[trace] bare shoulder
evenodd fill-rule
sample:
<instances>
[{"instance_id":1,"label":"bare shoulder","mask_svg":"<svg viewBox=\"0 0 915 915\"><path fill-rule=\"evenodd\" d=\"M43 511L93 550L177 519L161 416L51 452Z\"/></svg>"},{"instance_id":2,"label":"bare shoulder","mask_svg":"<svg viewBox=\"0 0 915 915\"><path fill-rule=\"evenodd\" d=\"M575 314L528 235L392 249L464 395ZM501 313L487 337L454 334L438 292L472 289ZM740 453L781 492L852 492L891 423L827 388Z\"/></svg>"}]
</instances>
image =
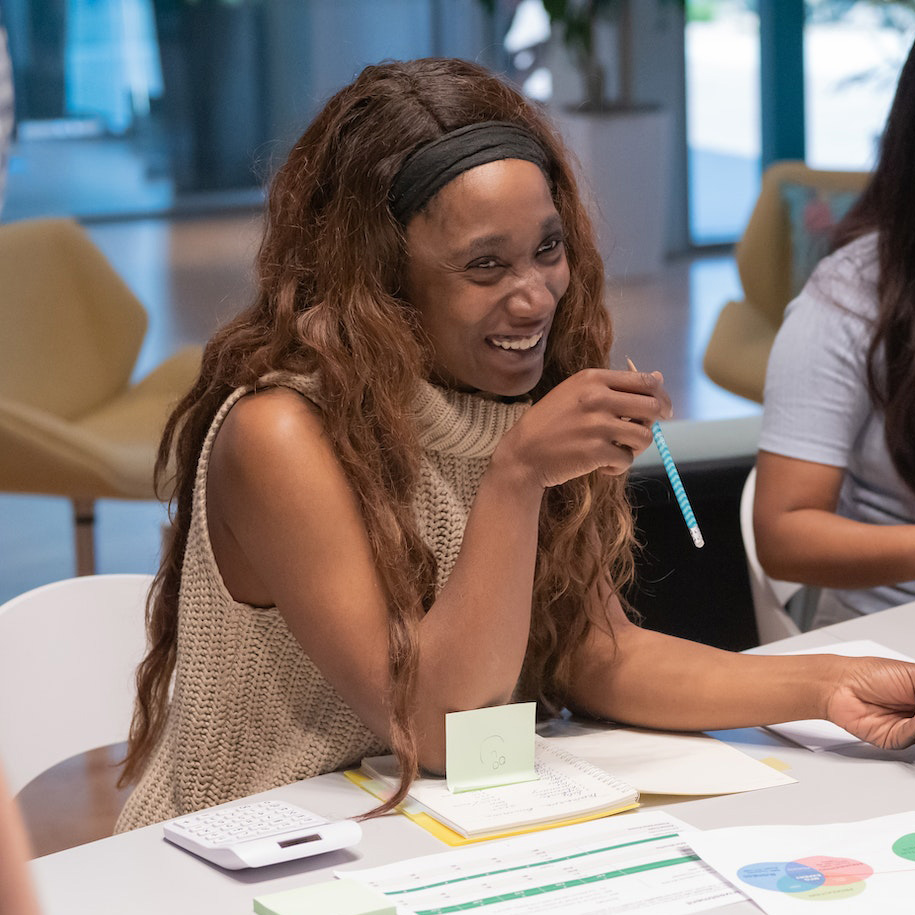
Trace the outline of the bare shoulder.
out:
<instances>
[{"instance_id":1,"label":"bare shoulder","mask_svg":"<svg viewBox=\"0 0 915 915\"><path fill-rule=\"evenodd\" d=\"M245 395L233 406L216 436L210 461L208 488L210 494L226 487L233 498L245 493L265 499L291 487L313 489L340 479L343 473L318 408L303 395L289 388L277 387Z\"/></svg>"},{"instance_id":2,"label":"bare shoulder","mask_svg":"<svg viewBox=\"0 0 915 915\"><path fill-rule=\"evenodd\" d=\"M246 394L232 407L219 430L214 447L236 456L242 456L251 449L263 450L291 445L307 446L310 441L316 442L324 437L323 423L319 411L311 401L293 389L285 387L274 387Z\"/></svg>"},{"instance_id":3,"label":"bare shoulder","mask_svg":"<svg viewBox=\"0 0 915 915\"><path fill-rule=\"evenodd\" d=\"M310 533L327 532L320 519L335 518L342 524L354 517L352 492L324 428L320 412L310 401L294 390L277 387L246 395L233 406L217 434L210 457L207 482L207 520L214 553L226 585L237 600L266 606L277 601L276 576L270 569L271 562L293 549L305 549L301 539ZM258 556L263 544L269 544L269 556Z\"/></svg>"},{"instance_id":4,"label":"bare shoulder","mask_svg":"<svg viewBox=\"0 0 915 915\"><path fill-rule=\"evenodd\" d=\"M306 470L316 462L324 469L337 462L330 441L326 434L321 413L314 404L301 394L289 388L276 387L245 395L230 410L216 436L210 460L210 481L215 482L224 479L236 485L251 479L264 481L274 472L285 475Z\"/></svg>"}]
</instances>

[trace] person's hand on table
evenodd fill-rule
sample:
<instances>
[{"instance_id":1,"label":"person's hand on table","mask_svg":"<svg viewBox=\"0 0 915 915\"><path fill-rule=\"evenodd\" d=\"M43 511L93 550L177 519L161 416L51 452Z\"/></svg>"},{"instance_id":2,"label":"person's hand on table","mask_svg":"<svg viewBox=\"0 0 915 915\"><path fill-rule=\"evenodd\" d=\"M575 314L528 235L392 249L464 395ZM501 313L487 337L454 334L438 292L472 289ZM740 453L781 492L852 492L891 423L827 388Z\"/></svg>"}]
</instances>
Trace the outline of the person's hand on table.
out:
<instances>
[{"instance_id":1,"label":"person's hand on table","mask_svg":"<svg viewBox=\"0 0 915 915\"><path fill-rule=\"evenodd\" d=\"M847 660L844 670L832 694L827 701L827 718L861 739L885 749L900 749L915 743L915 665L899 661L875 658L856 658Z\"/></svg>"}]
</instances>

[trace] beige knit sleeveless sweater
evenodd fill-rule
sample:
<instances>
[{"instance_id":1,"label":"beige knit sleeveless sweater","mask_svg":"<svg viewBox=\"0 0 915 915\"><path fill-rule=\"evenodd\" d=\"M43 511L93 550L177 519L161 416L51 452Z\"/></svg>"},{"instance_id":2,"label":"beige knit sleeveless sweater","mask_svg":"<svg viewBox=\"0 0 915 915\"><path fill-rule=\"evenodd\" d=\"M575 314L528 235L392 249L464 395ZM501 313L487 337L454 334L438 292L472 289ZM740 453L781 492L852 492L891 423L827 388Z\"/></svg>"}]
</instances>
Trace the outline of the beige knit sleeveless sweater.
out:
<instances>
[{"instance_id":1,"label":"beige knit sleeveless sweater","mask_svg":"<svg viewBox=\"0 0 915 915\"><path fill-rule=\"evenodd\" d=\"M275 608L256 608L233 600L222 581L213 554L206 523L206 489L208 464L214 438L230 409L249 389L238 389L228 398L212 421L197 467L191 524L183 566L179 600L178 660L166 726L134 791L129 796L115 831L127 830L316 775L358 764L361 757L386 752L382 743L347 706L300 647ZM528 407L522 403L506 404L477 396L446 391L423 382L418 389L415 406L423 457L413 506L422 536L435 555L438 567L436 587L440 590L455 564L471 503L496 444ZM319 404L315 382L304 376L275 376L269 383L288 385Z\"/></svg>"}]
</instances>

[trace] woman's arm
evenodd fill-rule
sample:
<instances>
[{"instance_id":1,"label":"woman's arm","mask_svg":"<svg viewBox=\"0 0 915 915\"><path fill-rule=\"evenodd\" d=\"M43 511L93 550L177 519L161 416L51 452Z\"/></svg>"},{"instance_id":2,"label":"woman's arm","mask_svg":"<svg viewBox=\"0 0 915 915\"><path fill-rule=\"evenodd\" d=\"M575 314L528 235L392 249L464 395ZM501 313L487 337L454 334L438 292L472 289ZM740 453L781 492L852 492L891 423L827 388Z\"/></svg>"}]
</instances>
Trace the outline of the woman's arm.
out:
<instances>
[{"instance_id":1,"label":"woman's arm","mask_svg":"<svg viewBox=\"0 0 915 915\"><path fill-rule=\"evenodd\" d=\"M779 579L832 588L865 588L915 579L915 525L880 525L850 520L835 513L844 472L842 468L796 459L762 451L758 455L756 493L754 504L754 531L759 559L767 574Z\"/></svg>"},{"instance_id":2,"label":"woman's arm","mask_svg":"<svg viewBox=\"0 0 915 915\"><path fill-rule=\"evenodd\" d=\"M357 500L323 430L319 413L300 396L282 388L243 398L228 415L214 442L208 481L208 519L215 555L227 586L235 599L261 606L276 605L304 650L362 720L385 740L389 731L388 606ZM527 648L540 506L545 488L600 467L621 474L651 441L650 423L671 413L659 376L590 369L561 384L526 413L500 443L483 478L469 516L456 565L436 601L419 625L420 653L414 717L422 765L441 770L444 757L444 713L509 701Z\"/></svg>"},{"instance_id":3,"label":"woman's arm","mask_svg":"<svg viewBox=\"0 0 915 915\"><path fill-rule=\"evenodd\" d=\"M800 719L824 718L879 746L897 748L915 742L915 664L870 658L848 658L832 655L763 656L733 653L640 628L627 620L615 598L610 599L612 635L606 625L594 625L573 666L576 673L569 694L569 707L579 712L632 725L671 730L704 730L756 726Z\"/></svg>"},{"instance_id":4,"label":"woman's arm","mask_svg":"<svg viewBox=\"0 0 915 915\"><path fill-rule=\"evenodd\" d=\"M857 488L866 500L868 489L886 490L876 496L881 503L892 498L896 483L880 476L893 471L880 452L886 445L875 428L875 411L868 388L868 346L877 309L877 272L875 244L863 239L823 260L798 298L789 306L768 360L756 490L754 528L758 558L768 574L776 578L835 588L865 588L915 579L915 526L859 523L835 514L846 467L858 463L862 477Z\"/></svg>"}]
</instances>

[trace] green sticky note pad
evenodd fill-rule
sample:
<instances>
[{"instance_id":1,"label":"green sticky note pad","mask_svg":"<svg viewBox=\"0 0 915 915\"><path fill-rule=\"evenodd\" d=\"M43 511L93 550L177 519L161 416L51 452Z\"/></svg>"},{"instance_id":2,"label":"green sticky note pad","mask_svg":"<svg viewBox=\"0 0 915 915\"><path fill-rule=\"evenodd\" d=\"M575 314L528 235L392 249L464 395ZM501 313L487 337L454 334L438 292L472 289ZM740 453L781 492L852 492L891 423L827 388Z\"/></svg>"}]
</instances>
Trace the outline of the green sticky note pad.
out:
<instances>
[{"instance_id":1,"label":"green sticky note pad","mask_svg":"<svg viewBox=\"0 0 915 915\"><path fill-rule=\"evenodd\" d=\"M535 701L445 714L446 742L446 783L451 792L461 792L536 780L535 761Z\"/></svg>"},{"instance_id":2,"label":"green sticky note pad","mask_svg":"<svg viewBox=\"0 0 915 915\"><path fill-rule=\"evenodd\" d=\"M363 884L348 879L337 879L262 896L254 898L254 912L260 915L396 915L396 904L385 895Z\"/></svg>"}]
</instances>

